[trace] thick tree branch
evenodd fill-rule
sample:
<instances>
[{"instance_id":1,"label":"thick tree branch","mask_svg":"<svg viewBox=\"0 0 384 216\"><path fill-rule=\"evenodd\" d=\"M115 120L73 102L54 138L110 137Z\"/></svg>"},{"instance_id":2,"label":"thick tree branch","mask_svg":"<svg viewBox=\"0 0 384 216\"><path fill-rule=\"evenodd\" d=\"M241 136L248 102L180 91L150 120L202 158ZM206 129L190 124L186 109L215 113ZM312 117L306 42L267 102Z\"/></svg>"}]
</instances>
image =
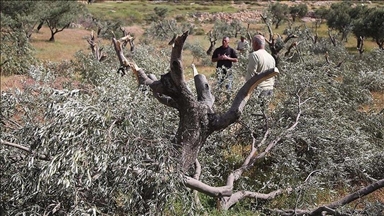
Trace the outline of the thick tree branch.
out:
<instances>
[{"instance_id":1,"label":"thick tree branch","mask_svg":"<svg viewBox=\"0 0 384 216\"><path fill-rule=\"evenodd\" d=\"M190 177L185 177L185 184L187 187L192 189L203 193L208 195L212 197L216 197L229 196L232 194L233 187L229 186L215 187L210 186L200 181Z\"/></svg>"},{"instance_id":2,"label":"thick tree branch","mask_svg":"<svg viewBox=\"0 0 384 216\"><path fill-rule=\"evenodd\" d=\"M284 190L278 189L267 194L257 193L258 192L244 191L239 191L233 194L232 195L226 202L225 205L222 205L223 210L224 209L228 209L233 206L233 205L246 198L253 198L258 199L269 200L273 199L284 192Z\"/></svg>"},{"instance_id":3,"label":"thick tree branch","mask_svg":"<svg viewBox=\"0 0 384 216\"><path fill-rule=\"evenodd\" d=\"M205 76L206 75L198 74L196 67L193 63L192 66L194 73L194 78L195 86L197 93L197 97L198 101L202 102L208 106L211 112L213 112L213 106L215 99L211 92L211 90L208 82Z\"/></svg>"},{"instance_id":4,"label":"thick tree branch","mask_svg":"<svg viewBox=\"0 0 384 216\"><path fill-rule=\"evenodd\" d=\"M269 38L268 41L265 37L266 42L271 46L271 45L273 42L273 32L270 24L267 20L267 17L262 15L260 15L263 21L267 26L269 34Z\"/></svg>"},{"instance_id":5,"label":"thick tree branch","mask_svg":"<svg viewBox=\"0 0 384 216\"><path fill-rule=\"evenodd\" d=\"M378 181L359 190L351 194L350 194L339 200L334 202L327 205L326 206L330 208L337 208L345 205L355 200L373 192L374 191L383 187L384 187L384 179L382 179Z\"/></svg>"},{"instance_id":6,"label":"thick tree branch","mask_svg":"<svg viewBox=\"0 0 384 216\"><path fill-rule=\"evenodd\" d=\"M336 209L340 207L350 203L371 193L379 189L384 187L384 179L381 179L353 193L349 194L341 199L326 205L321 206L316 208L312 210L307 210L299 209L291 210L293 209L287 210L272 210L272 211L280 214L281 215L294 215L301 216L308 215L313 216L318 215L322 215L323 213L324 212L336 215L350 215L348 214L343 214L339 213Z\"/></svg>"},{"instance_id":7,"label":"thick tree branch","mask_svg":"<svg viewBox=\"0 0 384 216\"><path fill-rule=\"evenodd\" d=\"M294 38L298 38L298 36L294 34L290 34L284 39L284 43L287 43L290 39Z\"/></svg>"},{"instance_id":8,"label":"thick tree branch","mask_svg":"<svg viewBox=\"0 0 384 216\"><path fill-rule=\"evenodd\" d=\"M172 49L170 64L171 71L171 75L172 79L176 85L177 86L186 86L183 70L182 59L182 52L184 44L185 41L188 36L188 31L187 31L182 34L182 35L177 37L174 41L174 45Z\"/></svg>"},{"instance_id":9,"label":"thick tree branch","mask_svg":"<svg viewBox=\"0 0 384 216\"><path fill-rule=\"evenodd\" d=\"M223 129L227 127L238 119L239 119L244 108L250 96L253 91L261 82L278 74L279 70L276 68L272 68L262 72L248 80L239 91L236 96L234 100L230 109L225 113L220 116L213 122L212 129L215 131Z\"/></svg>"},{"instance_id":10,"label":"thick tree branch","mask_svg":"<svg viewBox=\"0 0 384 216\"><path fill-rule=\"evenodd\" d=\"M264 145L270 132L268 129L260 143L256 147L255 143L256 141L254 137L252 143L251 150L247 157L244 161L241 167L235 170L229 175L227 179L226 186L220 187L212 187L203 183L197 179L186 177L186 186L193 189L206 194L210 196L216 197L220 197L220 208L224 209L228 209L235 204L241 200L246 198L272 199L276 196L286 191L292 191L291 187L285 190L279 189L275 191L265 194L255 192L247 191L240 191L233 193L234 182L238 180L245 171L253 166L257 160L264 158L267 153L280 141L283 136L287 136L288 132L293 130L298 124L301 114L301 105L307 102L310 98L304 101L301 101L300 97L297 93L298 99L298 112L294 123L281 134L268 144L264 151L257 155L255 155L259 150L262 145Z\"/></svg>"}]
</instances>

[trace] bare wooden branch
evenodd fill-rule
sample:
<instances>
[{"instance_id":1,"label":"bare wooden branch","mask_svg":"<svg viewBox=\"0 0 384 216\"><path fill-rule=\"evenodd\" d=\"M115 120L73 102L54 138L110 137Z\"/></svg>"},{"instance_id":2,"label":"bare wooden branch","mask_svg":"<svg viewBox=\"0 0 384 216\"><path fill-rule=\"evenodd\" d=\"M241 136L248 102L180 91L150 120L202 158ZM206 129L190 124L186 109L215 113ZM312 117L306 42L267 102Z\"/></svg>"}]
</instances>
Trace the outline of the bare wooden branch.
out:
<instances>
[{"instance_id":1,"label":"bare wooden branch","mask_svg":"<svg viewBox=\"0 0 384 216\"><path fill-rule=\"evenodd\" d=\"M327 50L324 56L327 63L330 64L331 63L329 59L329 55Z\"/></svg>"},{"instance_id":2,"label":"bare wooden branch","mask_svg":"<svg viewBox=\"0 0 384 216\"><path fill-rule=\"evenodd\" d=\"M172 45L170 46L174 47L176 36L177 38L177 34L174 34L173 38L171 40L168 44L168 45Z\"/></svg>"},{"instance_id":3,"label":"bare wooden branch","mask_svg":"<svg viewBox=\"0 0 384 216\"><path fill-rule=\"evenodd\" d=\"M120 27L120 29L123 33L123 38L126 38L127 36L127 39L123 41L123 45L121 46L125 47L129 42L130 46L130 51L133 52L135 48L134 41L135 38L130 35L130 32L129 32L125 29L122 27Z\"/></svg>"},{"instance_id":4,"label":"bare wooden branch","mask_svg":"<svg viewBox=\"0 0 384 216\"><path fill-rule=\"evenodd\" d=\"M230 198L231 199L226 200L225 205L222 204L224 204L222 201L221 205L221 208L225 210L226 210L233 206L233 205L246 198L252 198L265 200L269 200L273 199L277 196L285 192L285 190L278 189L267 194L260 193L248 191L240 191L233 194L232 195Z\"/></svg>"},{"instance_id":5,"label":"bare wooden branch","mask_svg":"<svg viewBox=\"0 0 384 216\"><path fill-rule=\"evenodd\" d=\"M284 43L287 43L290 39L294 38L298 38L298 36L294 34L290 34L284 39Z\"/></svg>"},{"instance_id":6,"label":"bare wooden branch","mask_svg":"<svg viewBox=\"0 0 384 216\"><path fill-rule=\"evenodd\" d=\"M333 45L336 46L337 45L336 38L335 36L331 34L331 30L329 28L328 33L328 35Z\"/></svg>"},{"instance_id":7,"label":"bare wooden branch","mask_svg":"<svg viewBox=\"0 0 384 216\"><path fill-rule=\"evenodd\" d=\"M106 59L107 55L106 54L102 52L102 48L99 47L97 41L96 43L95 36L93 31L92 29L90 39L87 39L87 41L89 44L91 48L93 54L96 60L98 60L100 62Z\"/></svg>"},{"instance_id":8,"label":"bare wooden branch","mask_svg":"<svg viewBox=\"0 0 384 216\"><path fill-rule=\"evenodd\" d=\"M351 215L349 214L343 214L337 211L336 209L340 207L350 203L371 193L375 191L384 187L384 179L381 179L353 193L349 194L341 199L337 201L316 208L311 210L299 209L279 210L275 209L270 211L278 213L280 215L294 215L301 216L308 215L312 216L323 215L323 213L327 213L335 215Z\"/></svg>"},{"instance_id":9,"label":"bare wooden branch","mask_svg":"<svg viewBox=\"0 0 384 216\"><path fill-rule=\"evenodd\" d=\"M34 152L28 147L24 146L14 143L9 142L2 139L0 139L0 143L4 145L5 145L17 148L18 149L23 150L23 151L33 155L36 155L38 159L45 160L49 161L51 159L48 156L44 155L39 155Z\"/></svg>"},{"instance_id":10,"label":"bare wooden branch","mask_svg":"<svg viewBox=\"0 0 384 216\"><path fill-rule=\"evenodd\" d=\"M291 44L288 48L284 55L287 56L289 55L293 47L294 49L297 45L297 42L295 42L291 43Z\"/></svg>"},{"instance_id":11,"label":"bare wooden branch","mask_svg":"<svg viewBox=\"0 0 384 216\"><path fill-rule=\"evenodd\" d=\"M175 82L176 86L182 87L186 87L185 79L183 71L182 58L182 52L184 43L190 32L186 31L180 36L175 39L173 48L172 50L170 63L171 73L172 80Z\"/></svg>"},{"instance_id":12,"label":"bare wooden branch","mask_svg":"<svg viewBox=\"0 0 384 216\"><path fill-rule=\"evenodd\" d=\"M361 55L364 51L364 37L360 36L358 37L357 38L357 49Z\"/></svg>"},{"instance_id":13,"label":"bare wooden branch","mask_svg":"<svg viewBox=\"0 0 384 216\"><path fill-rule=\"evenodd\" d=\"M327 205L326 206L330 208L337 208L345 205L357 199L367 195L379 189L384 187L384 179L382 179L378 181L373 183L353 193L348 195L337 201L331 203Z\"/></svg>"},{"instance_id":14,"label":"bare wooden branch","mask_svg":"<svg viewBox=\"0 0 384 216\"><path fill-rule=\"evenodd\" d=\"M273 42L273 34L274 36L270 23L268 21L266 16L260 15L263 21L267 26L269 34L269 39L267 40L266 38L266 41L270 46Z\"/></svg>"},{"instance_id":15,"label":"bare wooden branch","mask_svg":"<svg viewBox=\"0 0 384 216\"><path fill-rule=\"evenodd\" d=\"M185 185L189 188L193 189L208 195L212 197L217 197L230 196L232 193L233 187L231 186L213 187L202 182L193 178L189 177L185 177Z\"/></svg>"}]
</instances>

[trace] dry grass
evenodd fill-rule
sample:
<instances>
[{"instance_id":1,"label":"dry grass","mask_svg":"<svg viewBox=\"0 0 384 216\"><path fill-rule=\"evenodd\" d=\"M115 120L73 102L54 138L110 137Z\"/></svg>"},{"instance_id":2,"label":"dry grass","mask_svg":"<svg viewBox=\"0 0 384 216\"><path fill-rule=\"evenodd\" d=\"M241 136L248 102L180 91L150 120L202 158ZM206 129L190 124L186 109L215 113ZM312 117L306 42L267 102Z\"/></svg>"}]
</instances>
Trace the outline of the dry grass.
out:
<instances>
[{"instance_id":1,"label":"dry grass","mask_svg":"<svg viewBox=\"0 0 384 216\"><path fill-rule=\"evenodd\" d=\"M373 100L373 102L374 103L361 106L360 111L367 112L373 111L376 112L382 112L380 111L384 110L384 92L371 92Z\"/></svg>"},{"instance_id":2,"label":"dry grass","mask_svg":"<svg viewBox=\"0 0 384 216\"><path fill-rule=\"evenodd\" d=\"M27 82L27 77L23 75L13 75L11 76L1 76L0 82L1 90L1 91L5 91L5 90L14 88L17 89L21 89L23 84L23 83Z\"/></svg>"},{"instance_id":3,"label":"dry grass","mask_svg":"<svg viewBox=\"0 0 384 216\"><path fill-rule=\"evenodd\" d=\"M48 27L43 27L39 33L34 33L32 36L32 45L36 51L36 57L41 60L47 60L57 62L64 60L68 60L73 59L75 53L80 50L85 50L90 49L86 39L90 37L90 31L82 29L65 29L64 31L60 32L55 35L55 42L49 42L50 35L50 31Z\"/></svg>"}]
</instances>

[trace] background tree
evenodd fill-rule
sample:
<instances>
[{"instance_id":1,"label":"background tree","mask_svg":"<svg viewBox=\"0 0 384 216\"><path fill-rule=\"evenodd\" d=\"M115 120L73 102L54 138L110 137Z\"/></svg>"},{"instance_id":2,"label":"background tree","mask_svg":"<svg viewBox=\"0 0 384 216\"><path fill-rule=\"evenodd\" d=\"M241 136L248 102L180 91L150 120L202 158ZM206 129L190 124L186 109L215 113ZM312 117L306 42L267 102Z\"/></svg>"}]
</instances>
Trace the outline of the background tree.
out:
<instances>
[{"instance_id":1,"label":"background tree","mask_svg":"<svg viewBox=\"0 0 384 216\"><path fill-rule=\"evenodd\" d=\"M306 4L301 3L301 4L291 6L290 8L289 6L289 12L291 15L293 22L297 21L296 20L296 18L304 18L302 17L306 16L307 12L308 12L308 8Z\"/></svg>"},{"instance_id":2,"label":"background tree","mask_svg":"<svg viewBox=\"0 0 384 216\"><path fill-rule=\"evenodd\" d=\"M270 11L272 15L272 22L275 26L275 29L277 29L282 22L288 18L289 10L289 8L287 4L277 3L271 4Z\"/></svg>"},{"instance_id":3,"label":"background tree","mask_svg":"<svg viewBox=\"0 0 384 216\"><path fill-rule=\"evenodd\" d=\"M239 36L239 34L243 34L245 32L245 28L243 26L241 21L236 19L235 19L231 21L230 25L234 32L234 34L233 34L235 38L238 38Z\"/></svg>"},{"instance_id":4,"label":"background tree","mask_svg":"<svg viewBox=\"0 0 384 216\"><path fill-rule=\"evenodd\" d=\"M380 49L384 49L384 9L382 8L376 8L376 9L367 15L364 19L364 23L366 24L367 32L367 36L371 37L375 40L378 45Z\"/></svg>"},{"instance_id":5,"label":"background tree","mask_svg":"<svg viewBox=\"0 0 384 216\"><path fill-rule=\"evenodd\" d=\"M0 49L1 57L0 66L1 70L1 74L5 75L12 74L25 74L30 65L35 63L37 59L33 58L33 51L29 41L32 34L32 31L37 22L34 7L37 2L25 1L20 2L12 1L1 2L1 7L0 11L1 15L1 33L0 31L1 43Z\"/></svg>"},{"instance_id":6,"label":"background tree","mask_svg":"<svg viewBox=\"0 0 384 216\"><path fill-rule=\"evenodd\" d=\"M322 6L319 6L321 7L315 9L314 14L316 18L317 19L319 20L319 24L320 24L325 20L328 15L329 11L323 4Z\"/></svg>"},{"instance_id":7,"label":"background tree","mask_svg":"<svg viewBox=\"0 0 384 216\"><path fill-rule=\"evenodd\" d=\"M352 32L356 38L357 40L357 48L360 54L364 53L364 46L363 48L364 41L368 34L367 24L366 26L365 22L367 22L363 19L368 16L371 11L372 10L367 7L362 5L360 5L350 9L349 13L353 23Z\"/></svg>"},{"instance_id":8,"label":"background tree","mask_svg":"<svg viewBox=\"0 0 384 216\"><path fill-rule=\"evenodd\" d=\"M145 19L147 23L148 24L152 24L150 23L155 22L160 21L165 19L168 13L168 9L167 8L159 7L155 7L154 9L154 13L149 14Z\"/></svg>"},{"instance_id":9,"label":"background tree","mask_svg":"<svg viewBox=\"0 0 384 216\"><path fill-rule=\"evenodd\" d=\"M85 13L85 6L79 2L72 0L67 1L57 1L43 2L39 2L40 6L35 6L40 8L40 13L39 15L43 21L47 24L51 32L51 36L49 40L53 42L55 41L54 35L58 33L69 27L70 24Z\"/></svg>"},{"instance_id":10,"label":"background tree","mask_svg":"<svg viewBox=\"0 0 384 216\"><path fill-rule=\"evenodd\" d=\"M20 2L12 1L5 1L1 3L1 8L0 10L2 17L8 17L8 21L1 26L8 28L14 32L23 31L28 39L30 39L34 28L38 23L37 8L37 2L33 1L24 1ZM9 21L12 20L12 22Z\"/></svg>"},{"instance_id":11,"label":"background tree","mask_svg":"<svg viewBox=\"0 0 384 216\"><path fill-rule=\"evenodd\" d=\"M351 3L349 2L343 2L341 3L333 3L330 8L327 17L327 24L329 28L332 28L338 30L341 35L341 41L346 41L348 37L349 32L352 30L352 19L349 13L351 8Z\"/></svg>"}]
</instances>

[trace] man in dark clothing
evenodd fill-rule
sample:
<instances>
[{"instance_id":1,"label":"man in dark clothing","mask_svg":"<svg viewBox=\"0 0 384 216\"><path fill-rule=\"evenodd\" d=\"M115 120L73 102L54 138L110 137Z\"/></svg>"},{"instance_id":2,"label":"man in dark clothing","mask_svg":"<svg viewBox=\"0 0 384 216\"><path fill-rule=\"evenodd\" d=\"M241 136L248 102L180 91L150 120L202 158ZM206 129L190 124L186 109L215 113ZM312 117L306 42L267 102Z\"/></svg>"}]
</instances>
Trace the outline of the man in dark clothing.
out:
<instances>
[{"instance_id":1,"label":"man in dark clothing","mask_svg":"<svg viewBox=\"0 0 384 216\"><path fill-rule=\"evenodd\" d=\"M219 47L214 50L212 57L212 62L217 62L216 70L219 78L219 86L222 86L223 83L226 78L228 78L228 83L226 86L226 88L231 91L233 78L231 70L232 64L234 62L238 62L238 58L235 50L229 46L229 37L224 37L222 41L222 46Z\"/></svg>"}]
</instances>

